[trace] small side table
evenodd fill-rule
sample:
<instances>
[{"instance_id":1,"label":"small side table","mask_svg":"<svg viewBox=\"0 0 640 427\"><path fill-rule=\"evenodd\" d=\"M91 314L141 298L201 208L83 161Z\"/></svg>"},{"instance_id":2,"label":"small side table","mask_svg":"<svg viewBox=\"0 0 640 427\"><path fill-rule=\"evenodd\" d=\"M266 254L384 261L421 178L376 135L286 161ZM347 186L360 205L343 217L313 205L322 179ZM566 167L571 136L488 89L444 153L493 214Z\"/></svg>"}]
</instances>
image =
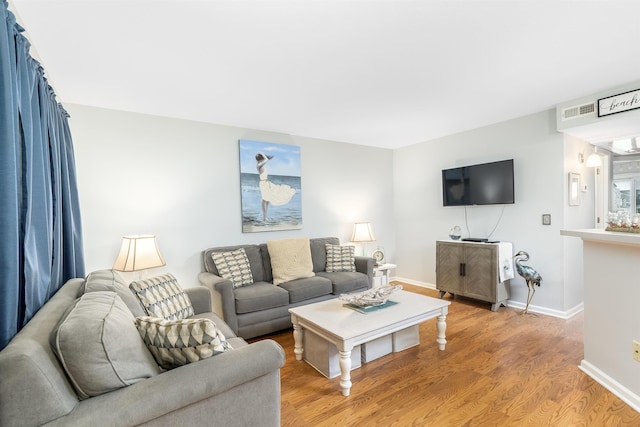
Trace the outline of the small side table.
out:
<instances>
[{"instance_id":1,"label":"small side table","mask_svg":"<svg viewBox=\"0 0 640 427\"><path fill-rule=\"evenodd\" d=\"M373 272L373 288L389 285L389 279L390 271L398 267L394 264L388 263L382 264L374 265Z\"/></svg>"}]
</instances>

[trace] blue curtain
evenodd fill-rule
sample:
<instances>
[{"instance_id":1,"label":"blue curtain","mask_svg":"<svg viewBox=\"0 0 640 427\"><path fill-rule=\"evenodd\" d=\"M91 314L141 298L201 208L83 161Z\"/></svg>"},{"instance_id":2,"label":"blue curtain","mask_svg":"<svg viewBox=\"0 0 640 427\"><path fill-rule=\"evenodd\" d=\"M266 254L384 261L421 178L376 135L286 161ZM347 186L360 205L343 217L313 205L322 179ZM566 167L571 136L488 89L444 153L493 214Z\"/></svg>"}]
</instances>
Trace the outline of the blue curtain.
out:
<instances>
[{"instance_id":1,"label":"blue curtain","mask_svg":"<svg viewBox=\"0 0 640 427\"><path fill-rule=\"evenodd\" d=\"M0 349L5 347L9 341L53 294L71 277L85 277L79 204L75 172L75 163L67 113L56 100L55 94L45 78L42 66L29 55L30 44L22 34L23 29L16 23L14 15L6 8L8 3L4 0L0 13L0 259Z\"/></svg>"}]
</instances>

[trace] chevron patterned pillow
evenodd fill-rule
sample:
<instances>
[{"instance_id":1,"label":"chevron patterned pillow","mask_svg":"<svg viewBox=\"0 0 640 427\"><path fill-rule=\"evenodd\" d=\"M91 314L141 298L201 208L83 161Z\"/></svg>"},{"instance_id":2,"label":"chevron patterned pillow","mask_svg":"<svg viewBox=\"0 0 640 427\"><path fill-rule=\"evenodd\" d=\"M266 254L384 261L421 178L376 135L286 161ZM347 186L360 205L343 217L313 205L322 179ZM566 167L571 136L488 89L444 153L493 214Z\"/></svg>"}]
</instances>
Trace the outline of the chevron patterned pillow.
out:
<instances>
[{"instance_id":1,"label":"chevron patterned pillow","mask_svg":"<svg viewBox=\"0 0 640 427\"><path fill-rule=\"evenodd\" d=\"M184 319L193 316L195 313L189 298L172 274L166 274L146 279L132 282L129 287L133 293L137 296L146 312L150 316L163 318L169 320L175 320Z\"/></svg>"},{"instance_id":2,"label":"chevron patterned pillow","mask_svg":"<svg viewBox=\"0 0 640 427\"><path fill-rule=\"evenodd\" d=\"M216 252L212 253L212 257L220 276L229 280L233 283L234 288L252 284L253 282L253 276L250 268L250 264L244 248L241 248L236 250L227 252Z\"/></svg>"},{"instance_id":3,"label":"chevron patterned pillow","mask_svg":"<svg viewBox=\"0 0 640 427\"><path fill-rule=\"evenodd\" d=\"M340 246L327 243L325 246L327 259L326 266L326 272L356 272L355 263L354 246Z\"/></svg>"},{"instance_id":4,"label":"chevron patterned pillow","mask_svg":"<svg viewBox=\"0 0 640 427\"><path fill-rule=\"evenodd\" d=\"M144 342L158 364L163 368L167 370L204 359L226 351L233 350L231 346L212 320L204 318L175 320L171 321L159 318L145 316L136 318L136 326Z\"/></svg>"}]
</instances>

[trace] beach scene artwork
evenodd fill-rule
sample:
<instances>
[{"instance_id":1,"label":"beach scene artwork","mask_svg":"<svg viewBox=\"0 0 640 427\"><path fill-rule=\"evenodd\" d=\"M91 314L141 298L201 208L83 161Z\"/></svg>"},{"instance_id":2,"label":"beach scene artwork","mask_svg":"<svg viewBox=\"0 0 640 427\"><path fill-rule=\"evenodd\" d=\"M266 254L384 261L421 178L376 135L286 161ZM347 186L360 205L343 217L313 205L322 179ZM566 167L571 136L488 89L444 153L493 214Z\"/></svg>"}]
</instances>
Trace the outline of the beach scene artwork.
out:
<instances>
[{"instance_id":1,"label":"beach scene artwork","mask_svg":"<svg viewBox=\"0 0 640 427\"><path fill-rule=\"evenodd\" d=\"M242 231L246 233L257 232L289 230L302 228L301 171L300 166L300 147L291 145L245 140L240 140L239 145L242 216Z\"/></svg>"}]
</instances>

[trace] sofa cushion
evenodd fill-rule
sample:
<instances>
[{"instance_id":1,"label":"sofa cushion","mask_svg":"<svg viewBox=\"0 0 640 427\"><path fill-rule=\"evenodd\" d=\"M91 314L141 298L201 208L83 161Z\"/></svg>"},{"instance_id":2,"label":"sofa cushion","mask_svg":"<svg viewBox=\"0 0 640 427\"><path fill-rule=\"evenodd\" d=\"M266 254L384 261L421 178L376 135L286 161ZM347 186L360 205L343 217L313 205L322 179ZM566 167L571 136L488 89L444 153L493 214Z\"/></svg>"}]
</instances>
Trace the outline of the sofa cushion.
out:
<instances>
[{"instance_id":1,"label":"sofa cushion","mask_svg":"<svg viewBox=\"0 0 640 427\"><path fill-rule=\"evenodd\" d=\"M194 315L194 311L191 302L189 298L172 274L163 275L133 282L129 286L130 288L138 298L145 309L147 315L155 317L160 317L169 320L175 320L187 318Z\"/></svg>"},{"instance_id":2,"label":"sofa cushion","mask_svg":"<svg viewBox=\"0 0 640 427\"><path fill-rule=\"evenodd\" d=\"M242 286L253 284L253 276L250 268L250 264L244 248L241 248L233 251L221 252L213 252L212 257L220 276L230 280L235 288Z\"/></svg>"},{"instance_id":3,"label":"sofa cushion","mask_svg":"<svg viewBox=\"0 0 640 427\"><path fill-rule=\"evenodd\" d=\"M340 294L368 288L368 284L369 284L367 275L359 272L318 272L317 275L328 279L332 282L332 293L339 296Z\"/></svg>"},{"instance_id":4,"label":"sofa cushion","mask_svg":"<svg viewBox=\"0 0 640 427\"><path fill-rule=\"evenodd\" d=\"M135 319L128 308L115 292L103 291L95 291L84 294L67 310L51 333L50 338L52 349L60 361L78 395L81 400L106 393L132 384L161 373L151 354L144 344L135 327Z\"/></svg>"},{"instance_id":5,"label":"sofa cushion","mask_svg":"<svg viewBox=\"0 0 640 427\"><path fill-rule=\"evenodd\" d=\"M84 288L84 292L104 291L109 291L116 292L118 295L131 311L134 317L145 315L146 313L138 298L130 289L120 274L114 270L111 269L107 270L100 270L90 273L86 278Z\"/></svg>"},{"instance_id":6,"label":"sofa cushion","mask_svg":"<svg viewBox=\"0 0 640 427\"><path fill-rule=\"evenodd\" d=\"M285 282L296 279L310 277L314 277L309 238L293 238L291 239L284 239L267 241L268 248L271 261L271 266L274 284L278 285Z\"/></svg>"},{"instance_id":7,"label":"sofa cushion","mask_svg":"<svg viewBox=\"0 0 640 427\"><path fill-rule=\"evenodd\" d=\"M313 272L325 271L326 267L326 245L327 243L335 245L339 245L340 243L338 238L334 237L327 237L323 238L314 238L310 239L310 245L312 257L313 267Z\"/></svg>"},{"instance_id":8,"label":"sofa cushion","mask_svg":"<svg viewBox=\"0 0 640 427\"><path fill-rule=\"evenodd\" d=\"M289 302L289 293L283 289L270 283L260 282L251 286L238 288L234 289L235 302L236 306L236 313L240 314L253 312L281 306L286 306Z\"/></svg>"},{"instance_id":9,"label":"sofa cushion","mask_svg":"<svg viewBox=\"0 0 640 427\"><path fill-rule=\"evenodd\" d=\"M166 320L162 318L144 316L136 318L136 326L143 340L153 355L158 364L165 369L170 369L201 360L232 349L224 336L213 321L204 318L194 319Z\"/></svg>"},{"instance_id":10,"label":"sofa cushion","mask_svg":"<svg viewBox=\"0 0 640 427\"><path fill-rule=\"evenodd\" d=\"M332 294L332 285L331 281L323 277L315 276L313 277L293 280L277 285L286 290L289 295L289 303L295 303L324 295Z\"/></svg>"},{"instance_id":11,"label":"sofa cushion","mask_svg":"<svg viewBox=\"0 0 640 427\"><path fill-rule=\"evenodd\" d=\"M325 244L326 250L326 255L327 259L326 264L326 272L340 272L344 271L348 272L352 272L356 271L355 264L355 250L354 246L344 246L329 244Z\"/></svg>"}]
</instances>

